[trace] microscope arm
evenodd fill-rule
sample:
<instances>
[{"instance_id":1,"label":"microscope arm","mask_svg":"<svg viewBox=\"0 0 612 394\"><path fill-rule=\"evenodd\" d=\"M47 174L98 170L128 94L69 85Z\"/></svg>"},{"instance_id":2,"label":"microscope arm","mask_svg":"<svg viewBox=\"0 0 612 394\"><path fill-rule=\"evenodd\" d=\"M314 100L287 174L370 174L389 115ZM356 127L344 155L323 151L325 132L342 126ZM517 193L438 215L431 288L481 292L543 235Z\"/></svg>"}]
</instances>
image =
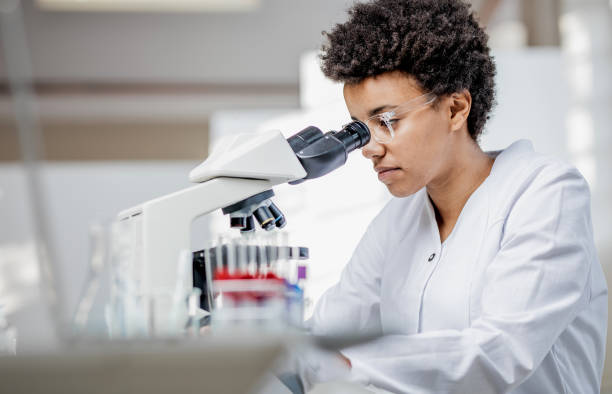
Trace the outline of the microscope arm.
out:
<instances>
[{"instance_id":1,"label":"microscope arm","mask_svg":"<svg viewBox=\"0 0 612 394\"><path fill-rule=\"evenodd\" d=\"M191 223L196 218L271 188L279 183L268 180L259 180L239 178L220 177L144 203L119 213L119 226L126 226L124 234L133 238L136 243L132 249L133 264L129 269L133 281L139 284L137 292L154 300L154 305L146 304L148 315L154 317L152 323L156 333L170 332L173 328L168 326L168 313L172 308L172 297L176 284L180 283L177 270L180 253L185 250L191 252ZM191 276L186 282L191 283Z\"/></svg>"}]
</instances>

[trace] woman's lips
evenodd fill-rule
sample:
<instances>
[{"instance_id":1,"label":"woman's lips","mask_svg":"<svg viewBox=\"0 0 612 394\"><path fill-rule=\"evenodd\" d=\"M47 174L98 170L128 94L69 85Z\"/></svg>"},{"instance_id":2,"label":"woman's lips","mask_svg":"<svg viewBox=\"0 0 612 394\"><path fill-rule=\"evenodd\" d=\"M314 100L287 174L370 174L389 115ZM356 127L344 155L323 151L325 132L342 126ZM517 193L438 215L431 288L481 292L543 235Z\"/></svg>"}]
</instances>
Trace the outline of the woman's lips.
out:
<instances>
[{"instance_id":1,"label":"woman's lips","mask_svg":"<svg viewBox=\"0 0 612 394\"><path fill-rule=\"evenodd\" d=\"M384 182L388 180L400 170L399 168L385 168L383 169L377 170L378 175L378 179L384 183Z\"/></svg>"}]
</instances>

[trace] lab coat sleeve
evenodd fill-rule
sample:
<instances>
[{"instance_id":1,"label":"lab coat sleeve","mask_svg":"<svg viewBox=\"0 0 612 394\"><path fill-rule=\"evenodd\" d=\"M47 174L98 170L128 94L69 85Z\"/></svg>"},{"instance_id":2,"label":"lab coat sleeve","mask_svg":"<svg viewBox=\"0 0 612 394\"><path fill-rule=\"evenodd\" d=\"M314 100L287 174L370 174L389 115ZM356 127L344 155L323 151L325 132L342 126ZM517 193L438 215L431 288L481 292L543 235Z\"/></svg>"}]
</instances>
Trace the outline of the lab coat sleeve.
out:
<instances>
[{"instance_id":1,"label":"lab coat sleeve","mask_svg":"<svg viewBox=\"0 0 612 394\"><path fill-rule=\"evenodd\" d=\"M384 241L380 239L380 233L384 231L386 219L389 215L390 206L388 204L368 227L349 261L342 272L340 281L325 292L318 302L311 318L304 323L313 335L340 335L357 331L364 332L379 332L381 327L380 320L380 292L381 270L384 259ZM345 362L340 360L338 353L312 350L299 355L296 369L307 391L315 384L335 380L347 380L349 371Z\"/></svg>"},{"instance_id":2,"label":"lab coat sleeve","mask_svg":"<svg viewBox=\"0 0 612 394\"><path fill-rule=\"evenodd\" d=\"M591 261L595 258L590 217L590 201L588 188L582 176L573 168L558 165L546 167L539 173L516 201L505 220L505 227L499 252L484 270L484 285L480 298L481 312L465 330L444 330L408 335L390 335L368 344L342 351L352 362L354 379L395 392L420 393L497 393L511 390L529 377L551 349L556 339L587 303Z\"/></svg>"}]
</instances>

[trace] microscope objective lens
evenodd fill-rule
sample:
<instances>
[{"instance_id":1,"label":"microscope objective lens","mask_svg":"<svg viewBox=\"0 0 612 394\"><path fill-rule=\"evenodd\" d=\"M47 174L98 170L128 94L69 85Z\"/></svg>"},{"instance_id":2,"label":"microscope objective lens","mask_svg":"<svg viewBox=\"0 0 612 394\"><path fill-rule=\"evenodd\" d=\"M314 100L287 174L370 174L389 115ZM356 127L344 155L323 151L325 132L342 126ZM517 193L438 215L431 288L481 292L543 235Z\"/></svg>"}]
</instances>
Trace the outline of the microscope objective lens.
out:
<instances>
[{"instance_id":1,"label":"microscope objective lens","mask_svg":"<svg viewBox=\"0 0 612 394\"><path fill-rule=\"evenodd\" d=\"M253 216L252 215L245 218L245 220L246 222L244 227L240 230L241 234L250 233L255 231L255 225Z\"/></svg>"},{"instance_id":2,"label":"microscope objective lens","mask_svg":"<svg viewBox=\"0 0 612 394\"><path fill-rule=\"evenodd\" d=\"M286 220L284 216L280 210L275 204L271 202L269 208L275 220L275 224L277 228L283 228L286 224Z\"/></svg>"},{"instance_id":3,"label":"microscope objective lens","mask_svg":"<svg viewBox=\"0 0 612 394\"><path fill-rule=\"evenodd\" d=\"M253 214L254 216L260 224L262 228L268 231L272 229L275 225L275 219L270 209L266 206L261 206L255 210Z\"/></svg>"},{"instance_id":4,"label":"microscope objective lens","mask_svg":"<svg viewBox=\"0 0 612 394\"><path fill-rule=\"evenodd\" d=\"M247 218L243 216L239 217L230 217L230 227L235 228L245 228L247 225Z\"/></svg>"}]
</instances>

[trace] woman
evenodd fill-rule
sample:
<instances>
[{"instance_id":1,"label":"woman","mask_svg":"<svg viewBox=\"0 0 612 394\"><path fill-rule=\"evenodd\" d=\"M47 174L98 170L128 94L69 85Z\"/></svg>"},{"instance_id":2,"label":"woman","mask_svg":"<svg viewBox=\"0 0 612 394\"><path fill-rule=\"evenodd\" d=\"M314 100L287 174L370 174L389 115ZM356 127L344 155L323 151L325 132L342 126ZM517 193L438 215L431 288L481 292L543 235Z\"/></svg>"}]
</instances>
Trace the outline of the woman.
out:
<instances>
[{"instance_id":1,"label":"woman","mask_svg":"<svg viewBox=\"0 0 612 394\"><path fill-rule=\"evenodd\" d=\"M353 379L394 392L476 393L497 392L530 393L599 393L603 365L607 319L607 288L593 242L588 185L576 169L553 158L535 153L530 143L522 140L499 152L483 152L477 143L493 104L495 68L487 46L487 38L468 6L459 0L380 0L353 6L348 21L333 28L322 51L322 69L328 77L344 83L344 97L351 116L368 124L373 137L362 153L371 160L378 177L395 197L374 219L343 272L340 281L323 295L310 322L314 333L329 334L355 330L381 330L385 336L369 344L343 350Z\"/></svg>"}]
</instances>

